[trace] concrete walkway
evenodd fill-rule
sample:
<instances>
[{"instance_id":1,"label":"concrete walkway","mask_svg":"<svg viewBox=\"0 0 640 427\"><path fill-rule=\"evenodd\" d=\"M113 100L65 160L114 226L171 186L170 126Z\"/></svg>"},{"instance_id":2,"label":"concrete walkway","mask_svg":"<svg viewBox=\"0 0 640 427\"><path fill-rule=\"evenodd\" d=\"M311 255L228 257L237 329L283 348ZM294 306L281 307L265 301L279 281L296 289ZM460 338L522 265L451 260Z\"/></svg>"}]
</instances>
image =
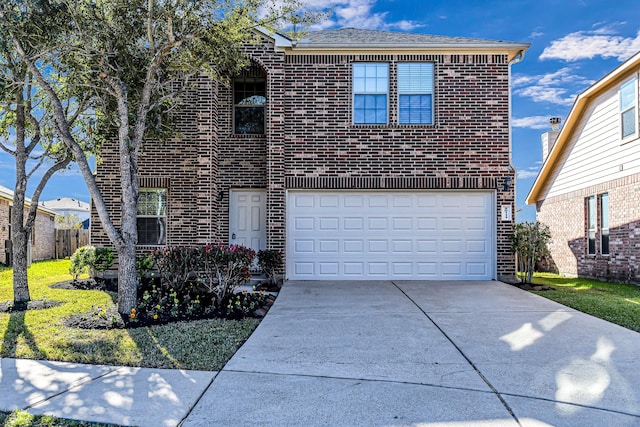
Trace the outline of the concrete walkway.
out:
<instances>
[{"instance_id":1,"label":"concrete walkway","mask_svg":"<svg viewBox=\"0 0 640 427\"><path fill-rule=\"evenodd\" d=\"M50 362L4 359L0 361L0 409L28 408L31 413L47 413L69 418L144 426L461 426L640 426L640 371L636 366L640 353L640 335L499 282L287 282L267 317L220 373L75 365Z\"/></svg>"}]
</instances>

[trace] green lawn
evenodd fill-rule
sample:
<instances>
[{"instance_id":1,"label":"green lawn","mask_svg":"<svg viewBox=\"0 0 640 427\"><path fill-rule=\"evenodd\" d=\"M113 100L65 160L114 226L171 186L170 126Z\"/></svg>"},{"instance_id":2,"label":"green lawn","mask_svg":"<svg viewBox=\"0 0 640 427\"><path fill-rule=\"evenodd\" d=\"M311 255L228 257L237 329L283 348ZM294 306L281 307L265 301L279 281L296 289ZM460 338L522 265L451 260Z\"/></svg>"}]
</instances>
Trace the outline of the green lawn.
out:
<instances>
[{"instance_id":1,"label":"green lawn","mask_svg":"<svg viewBox=\"0 0 640 427\"><path fill-rule=\"evenodd\" d=\"M38 416L30 414L25 411L20 411L8 412L0 411L0 427L105 427L116 426L112 424L95 423L62 419L44 415Z\"/></svg>"},{"instance_id":2,"label":"green lawn","mask_svg":"<svg viewBox=\"0 0 640 427\"><path fill-rule=\"evenodd\" d=\"M590 279L574 278L569 278L547 273L535 273L533 280L533 284L541 284L553 287L554 291L531 291L537 294L578 310L606 320L632 330L640 332L640 287L634 285L605 282Z\"/></svg>"},{"instance_id":3,"label":"green lawn","mask_svg":"<svg viewBox=\"0 0 640 427\"><path fill-rule=\"evenodd\" d=\"M240 321L220 320L216 319L174 323L133 329L89 330L65 327L62 322L68 315L113 307L115 295L101 291L52 289L48 285L71 279L68 260L35 262L29 269L29 285L32 300L45 300L62 302L61 306L40 310L29 310L25 312L0 313L0 357L39 359L98 364L205 370L220 370L237 349L249 336L260 321L256 319L247 319ZM13 300L12 269L0 268L0 303Z\"/></svg>"}]
</instances>

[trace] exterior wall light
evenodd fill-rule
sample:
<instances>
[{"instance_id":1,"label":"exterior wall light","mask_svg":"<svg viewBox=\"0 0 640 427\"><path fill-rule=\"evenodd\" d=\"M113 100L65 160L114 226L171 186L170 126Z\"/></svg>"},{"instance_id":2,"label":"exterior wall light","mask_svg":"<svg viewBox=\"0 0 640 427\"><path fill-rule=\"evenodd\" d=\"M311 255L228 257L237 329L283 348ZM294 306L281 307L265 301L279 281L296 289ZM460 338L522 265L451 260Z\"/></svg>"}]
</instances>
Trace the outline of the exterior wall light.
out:
<instances>
[{"instance_id":1,"label":"exterior wall light","mask_svg":"<svg viewBox=\"0 0 640 427\"><path fill-rule=\"evenodd\" d=\"M503 185L502 187L503 191L509 191L511 187L512 177L505 177L504 180Z\"/></svg>"}]
</instances>

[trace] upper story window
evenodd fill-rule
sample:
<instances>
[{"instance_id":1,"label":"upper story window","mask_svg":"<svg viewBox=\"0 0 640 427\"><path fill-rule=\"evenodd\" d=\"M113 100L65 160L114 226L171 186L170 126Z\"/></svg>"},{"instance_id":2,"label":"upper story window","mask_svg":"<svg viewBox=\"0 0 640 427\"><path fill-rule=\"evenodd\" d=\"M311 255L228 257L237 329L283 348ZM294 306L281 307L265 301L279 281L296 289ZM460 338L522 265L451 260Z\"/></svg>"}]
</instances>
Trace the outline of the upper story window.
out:
<instances>
[{"instance_id":1,"label":"upper story window","mask_svg":"<svg viewBox=\"0 0 640 427\"><path fill-rule=\"evenodd\" d=\"M637 79L633 78L620 86L619 97L620 95L620 109L621 135L623 140L630 137L637 135L638 120L637 105Z\"/></svg>"},{"instance_id":2,"label":"upper story window","mask_svg":"<svg viewBox=\"0 0 640 427\"><path fill-rule=\"evenodd\" d=\"M399 124L433 124L433 63L398 63Z\"/></svg>"},{"instance_id":3,"label":"upper story window","mask_svg":"<svg viewBox=\"0 0 640 427\"><path fill-rule=\"evenodd\" d=\"M354 124L387 124L388 118L389 65L385 63L358 63L353 65L353 103L354 107L353 112L353 120Z\"/></svg>"},{"instance_id":4,"label":"upper story window","mask_svg":"<svg viewBox=\"0 0 640 427\"><path fill-rule=\"evenodd\" d=\"M234 79L233 91L234 103L234 134L265 134L265 113L267 100L266 95L266 77L261 69L255 65L243 71L242 74Z\"/></svg>"},{"instance_id":5,"label":"upper story window","mask_svg":"<svg viewBox=\"0 0 640 427\"><path fill-rule=\"evenodd\" d=\"M138 245L162 245L166 244L167 230L167 189L161 188L144 188L139 190L138 203L137 223L138 235Z\"/></svg>"}]
</instances>

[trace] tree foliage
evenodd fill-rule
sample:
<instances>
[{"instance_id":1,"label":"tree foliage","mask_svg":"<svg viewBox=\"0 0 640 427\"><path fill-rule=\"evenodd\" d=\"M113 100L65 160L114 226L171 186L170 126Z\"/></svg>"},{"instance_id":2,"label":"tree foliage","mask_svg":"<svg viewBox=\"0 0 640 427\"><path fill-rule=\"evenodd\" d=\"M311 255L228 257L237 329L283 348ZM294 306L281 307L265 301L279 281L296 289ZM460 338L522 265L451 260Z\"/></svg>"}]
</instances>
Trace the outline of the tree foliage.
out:
<instances>
[{"instance_id":1,"label":"tree foliage","mask_svg":"<svg viewBox=\"0 0 640 427\"><path fill-rule=\"evenodd\" d=\"M164 139L174 133L171 119L182 103L181 94L204 73L214 79L224 79L249 63L243 47L259 40L259 35L253 30L259 27L275 29L294 17L297 27L315 17L299 12L300 4L297 0L220 0L216 1L172 0L10 0L0 14L7 41L47 96L55 121L57 134L72 152L87 185L100 220L118 255L118 309L121 314L128 314L136 304L136 289L135 248L137 240L138 161L145 139ZM90 109L94 111L99 135L107 137L108 144L116 144L119 162L121 201L118 228L107 208L79 140L73 133L73 126L66 117L60 89L60 78L87 96ZM44 30L36 28L30 33L32 14L44 15Z\"/></svg>"},{"instance_id":2,"label":"tree foliage","mask_svg":"<svg viewBox=\"0 0 640 427\"><path fill-rule=\"evenodd\" d=\"M523 274L520 280L525 283L531 283L536 263L542 257L548 255L548 244L551 238L549 227L547 225L537 222L525 222L515 224L513 232L511 236L512 250L516 255L518 267L518 271Z\"/></svg>"},{"instance_id":3,"label":"tree foliage","mask_svg":"<svg viewBox=\"0 0 640 427\"><path fill-rule=\"evenodd\" d=\"M23 305L30 300L27 275L27 254L29 241L35 222L39 198L52 174L67 168L72 159L72 154L57 136L50 102L39 86L11 40L10 31L24 35L23 42L26 50L30 52L46 51L51 48L51 38L45 35L54 35L61 29L48 18L52 11L48 2L39 2L38 7L28 8L23 2L8 0L0 6L0 148L15 159L15 178L13 206L20 207L25 205L27 188L30 183L35 184L30 207L26 213L23 209L13 209L12 228L14 304ZM66 85L63 78L58 80L60 99L64 106L63 115L74 129L74 134L83 141L83 145L96 139L82 135L91 122L82 116L84 106L83 97L78 95L76 88Z\"/></svg>"}]
</instances>

